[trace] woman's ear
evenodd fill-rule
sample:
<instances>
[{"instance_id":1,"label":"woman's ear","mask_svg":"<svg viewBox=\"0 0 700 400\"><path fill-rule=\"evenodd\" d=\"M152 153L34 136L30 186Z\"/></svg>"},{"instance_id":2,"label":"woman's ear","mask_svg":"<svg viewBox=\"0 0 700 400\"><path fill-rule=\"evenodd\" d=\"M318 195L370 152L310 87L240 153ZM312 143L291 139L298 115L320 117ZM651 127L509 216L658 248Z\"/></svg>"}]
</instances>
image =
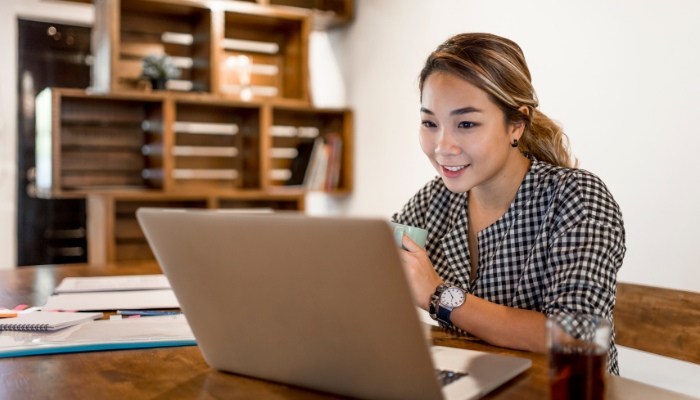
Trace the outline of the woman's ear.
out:
<instances>
[{"instance_id":1,"label":"woman's ear","mask_svg":"<svg viewBox=\"0 0 700 400\"><path fill-rule=\"evenodd\" d=\"M511 139L519 140L522 135L524 131L525 125L525 121L522 120L511 125ZM529 108L524 105L520 107L519 106L518 111L526 115L530 115Z\"/></svg>"}]
</instances>

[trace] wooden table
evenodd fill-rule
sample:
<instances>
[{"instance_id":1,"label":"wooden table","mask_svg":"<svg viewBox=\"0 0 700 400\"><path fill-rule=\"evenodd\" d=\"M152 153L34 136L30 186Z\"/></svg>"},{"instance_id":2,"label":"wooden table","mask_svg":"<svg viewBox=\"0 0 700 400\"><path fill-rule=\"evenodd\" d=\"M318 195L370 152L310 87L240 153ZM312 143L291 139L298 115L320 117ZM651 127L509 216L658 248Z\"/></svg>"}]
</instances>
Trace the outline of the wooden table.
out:
<instances>
[{"instance_id":1,"label":"wooden table","mask_svg":"<svg viewBox=\"0 0 700 400\"><path fill-rule=\"evenodd\" d=\"M331 399L339 397L213 370L206 364L197 346L168 348L108 351L23 357L0 359L0 397L4 399L42 399L46 398L87 399L172 399L185 398L208 399L228 398L245 399ZM0 271L0 306L13 307L18 304L41 305L64 277L143 274L161 273L159 267L152 262L101 266L67 265L29 267ZM533 399L548 398L548 368L546 355L499 348L434 327L432 331L433 342L437 345L450 346L530 358L534 362L530 369L489 394L486 398L501 399ZM607 389L609 399L690 399L685 396L619 377L610 376Z\"/></svg>"}]
</instances>

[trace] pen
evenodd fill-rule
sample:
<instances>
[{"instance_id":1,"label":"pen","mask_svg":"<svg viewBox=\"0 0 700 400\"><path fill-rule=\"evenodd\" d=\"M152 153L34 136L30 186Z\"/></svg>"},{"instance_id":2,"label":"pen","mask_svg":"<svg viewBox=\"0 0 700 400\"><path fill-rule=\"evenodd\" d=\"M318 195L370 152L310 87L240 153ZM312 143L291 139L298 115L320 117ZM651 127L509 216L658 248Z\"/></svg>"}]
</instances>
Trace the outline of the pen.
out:
<instances>
[{"instance_id":1,"label":"pen","mask_svg":"<svg viewBox=\"0 0 700 400\"><path fill-rule=\"evenodd\" d=\"M118 315L129 316L155 316L172 315L176 315L181 314L181 312L167 311L153 311L131 310L119 310L116 312Z\"/></svg>"}]
</instances>

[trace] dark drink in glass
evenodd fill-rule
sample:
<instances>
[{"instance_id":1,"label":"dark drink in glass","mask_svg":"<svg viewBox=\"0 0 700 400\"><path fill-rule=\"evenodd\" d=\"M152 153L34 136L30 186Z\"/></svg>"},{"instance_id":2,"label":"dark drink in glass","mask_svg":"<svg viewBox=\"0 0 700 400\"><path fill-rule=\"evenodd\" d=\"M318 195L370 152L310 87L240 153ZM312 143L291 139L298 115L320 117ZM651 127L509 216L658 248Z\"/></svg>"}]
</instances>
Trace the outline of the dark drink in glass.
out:
<instances>
[{"instance_id":1,"label":"dark drink in glass","mask_svg":"<svg viewBox=\"0 0 700 400\"><path fill-rule=\"evenodd\" d=\"M552 347L550 351L550 376L551 400L597 400L604 399L605 391L605 378L607 363L607 353L598 349L582 347Z\"/></svg>"}]
</instances>

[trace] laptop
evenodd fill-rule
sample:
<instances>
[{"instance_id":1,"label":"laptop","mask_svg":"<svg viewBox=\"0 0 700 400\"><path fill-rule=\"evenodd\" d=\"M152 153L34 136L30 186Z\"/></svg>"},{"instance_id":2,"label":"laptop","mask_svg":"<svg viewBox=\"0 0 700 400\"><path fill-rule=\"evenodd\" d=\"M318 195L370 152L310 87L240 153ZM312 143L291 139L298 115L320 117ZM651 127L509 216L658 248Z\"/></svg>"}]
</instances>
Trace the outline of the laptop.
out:
<instances>
[{"instance_id":1,"label":"laptop","mask_svg":"<svg viewBox=\"0 0 700 400\"><path fill-rule=\"evenodd\" d=\"M529 368L532 362L528 359L431 345L412 299L390 228L385 220L367 218L313 217L290 213L244 214L238 212L142 208L137 211L137 218L160 265L171 285L207 363L218 370L351 397L378 399L467 399L480 397ZM437 377L438 373L452 382L443 385Z\"/></svg>"}]
</instances>

